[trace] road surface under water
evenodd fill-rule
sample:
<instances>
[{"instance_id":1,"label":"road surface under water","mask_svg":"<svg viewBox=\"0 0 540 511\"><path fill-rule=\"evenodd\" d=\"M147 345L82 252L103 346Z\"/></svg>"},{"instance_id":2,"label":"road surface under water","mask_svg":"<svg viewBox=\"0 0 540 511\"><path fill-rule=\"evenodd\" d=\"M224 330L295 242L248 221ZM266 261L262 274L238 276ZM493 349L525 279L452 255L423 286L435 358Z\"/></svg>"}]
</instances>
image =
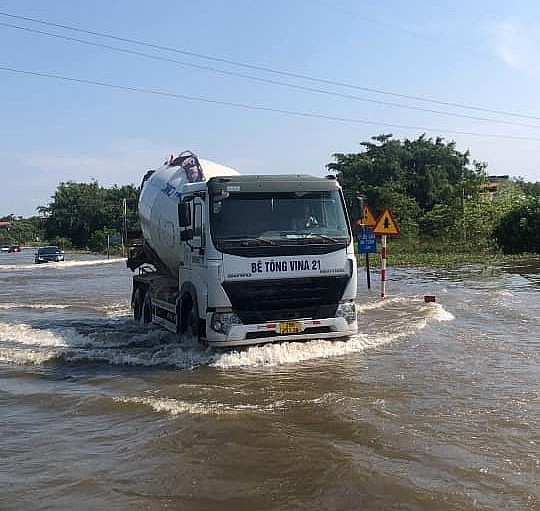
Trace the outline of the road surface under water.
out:
<instances>
[{"instance_id":1,"label":"road surface under water","mask_svg":"<svg viewBox=\"0 0 540 511\"><path fill-rule=\"evenodd\" d=\"M131 274L123 261L87 256L68 256L65 263L33 265L33 250L0 255L0 510L8 510L290 510L540 510L540 270L538 260L507 266L466 265L456 269L399 269L388 267L387 298L379 299L378 274L372 273L373 290L367 292L363 269L359 273L359 334L346 342L318 341L270 345L222 352L176 340L172 333L132 322L129 306ZM424 294L435 294L436 303L424 303Z\"/></svg>"}]
</instances>

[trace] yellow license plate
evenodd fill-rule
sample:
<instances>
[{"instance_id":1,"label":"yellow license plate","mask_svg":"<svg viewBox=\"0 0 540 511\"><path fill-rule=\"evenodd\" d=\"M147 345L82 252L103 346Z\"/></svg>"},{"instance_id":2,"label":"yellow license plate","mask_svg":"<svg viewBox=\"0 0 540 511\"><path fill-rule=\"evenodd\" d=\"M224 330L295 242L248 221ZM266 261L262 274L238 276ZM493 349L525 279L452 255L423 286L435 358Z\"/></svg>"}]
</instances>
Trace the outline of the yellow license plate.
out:
<instances>
[{"instance_id":1,"label":"yellow license plate","mask_svg":"<svg viewBox=\"0 0 540 511\"><path fill-rule=\"evenodd\" d=\"M303 326L302 322L298 321L291 321L289 322L280 322L279 325L279 330L280 334L290 334L299 333L303 331Z\"/></svg>"}]
</instances>

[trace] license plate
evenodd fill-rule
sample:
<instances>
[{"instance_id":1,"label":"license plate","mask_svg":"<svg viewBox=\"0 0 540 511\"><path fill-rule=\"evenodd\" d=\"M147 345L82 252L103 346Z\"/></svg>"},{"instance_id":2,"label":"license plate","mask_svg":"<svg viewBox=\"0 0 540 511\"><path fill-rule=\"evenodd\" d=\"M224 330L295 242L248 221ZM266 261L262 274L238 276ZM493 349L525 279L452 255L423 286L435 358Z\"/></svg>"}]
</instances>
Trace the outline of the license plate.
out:
<instances>
[{"instance_id":1,"label":"license plate","mask_svg":"<svg viewBox=\"0 0 540 511\"><path fill-rule=\"evenodd\" d=\"M303 325L301 321L291 321L287 322L280 322L279 325L279 330L280 334L292 334L299 333L303 331Z\"/></svg>"}]
</instances>

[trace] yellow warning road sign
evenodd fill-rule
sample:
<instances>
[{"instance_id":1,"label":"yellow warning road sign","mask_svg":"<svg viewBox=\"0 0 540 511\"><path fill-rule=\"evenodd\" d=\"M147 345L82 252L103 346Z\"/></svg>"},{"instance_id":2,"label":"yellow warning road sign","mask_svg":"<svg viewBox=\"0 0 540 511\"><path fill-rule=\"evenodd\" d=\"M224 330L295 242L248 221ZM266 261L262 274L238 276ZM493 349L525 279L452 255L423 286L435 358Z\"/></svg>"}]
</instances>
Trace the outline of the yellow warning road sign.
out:
<instances>
[{"instance_id":1,"label":"yellow warning road sign","mask_svg":"<svg viewBox=\"0 0 540 511\"><path fill-rule=\"evenodd\" d=\"M371 227L375 226L377 222L375 217L371 210L367 204L365 204L363 210L363 225L367 227Z\"/></svg>"},{"instance_id":2,"label":"yellow warning road sign","mask_svg":"<svg viewBox=\"0 0 540 511\"><path fill-rule=\"evenodd\" d=\"M372 231L376 235L386 235L391 236L400 234L399 228L389 208L387 206L378 218L376 223Z\"/></svg>"},{"instance_id":3,"label":"yellow warning road sign","mask_svg":"<svg viewBox=\"0 0 540 511\"><path fill-rule=\"evenodd\" d=\"M376 225L376 218L367 204L366 203L363 207L363 216L357 220L355 221L355 225L359 226L368 227L372 227Z\"/></svg>"}]
</instances>

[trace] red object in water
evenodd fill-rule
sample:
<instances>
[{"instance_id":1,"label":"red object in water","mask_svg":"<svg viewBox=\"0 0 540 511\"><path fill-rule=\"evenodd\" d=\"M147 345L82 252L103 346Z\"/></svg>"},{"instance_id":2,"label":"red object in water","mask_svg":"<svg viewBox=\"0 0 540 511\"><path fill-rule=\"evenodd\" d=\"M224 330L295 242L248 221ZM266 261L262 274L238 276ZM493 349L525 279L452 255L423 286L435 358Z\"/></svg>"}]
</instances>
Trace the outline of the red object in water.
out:
<instances>
[{"instance_id":1,"label":"red object in water","mask_svg":"<svg viewBox=\"0 0 540 511\"><path fill-rule=\"evenodd\" d=\"M424 300L426 303L435 302L436 300L435 295L424 295Z\"/></svg>"}]
</instances>

